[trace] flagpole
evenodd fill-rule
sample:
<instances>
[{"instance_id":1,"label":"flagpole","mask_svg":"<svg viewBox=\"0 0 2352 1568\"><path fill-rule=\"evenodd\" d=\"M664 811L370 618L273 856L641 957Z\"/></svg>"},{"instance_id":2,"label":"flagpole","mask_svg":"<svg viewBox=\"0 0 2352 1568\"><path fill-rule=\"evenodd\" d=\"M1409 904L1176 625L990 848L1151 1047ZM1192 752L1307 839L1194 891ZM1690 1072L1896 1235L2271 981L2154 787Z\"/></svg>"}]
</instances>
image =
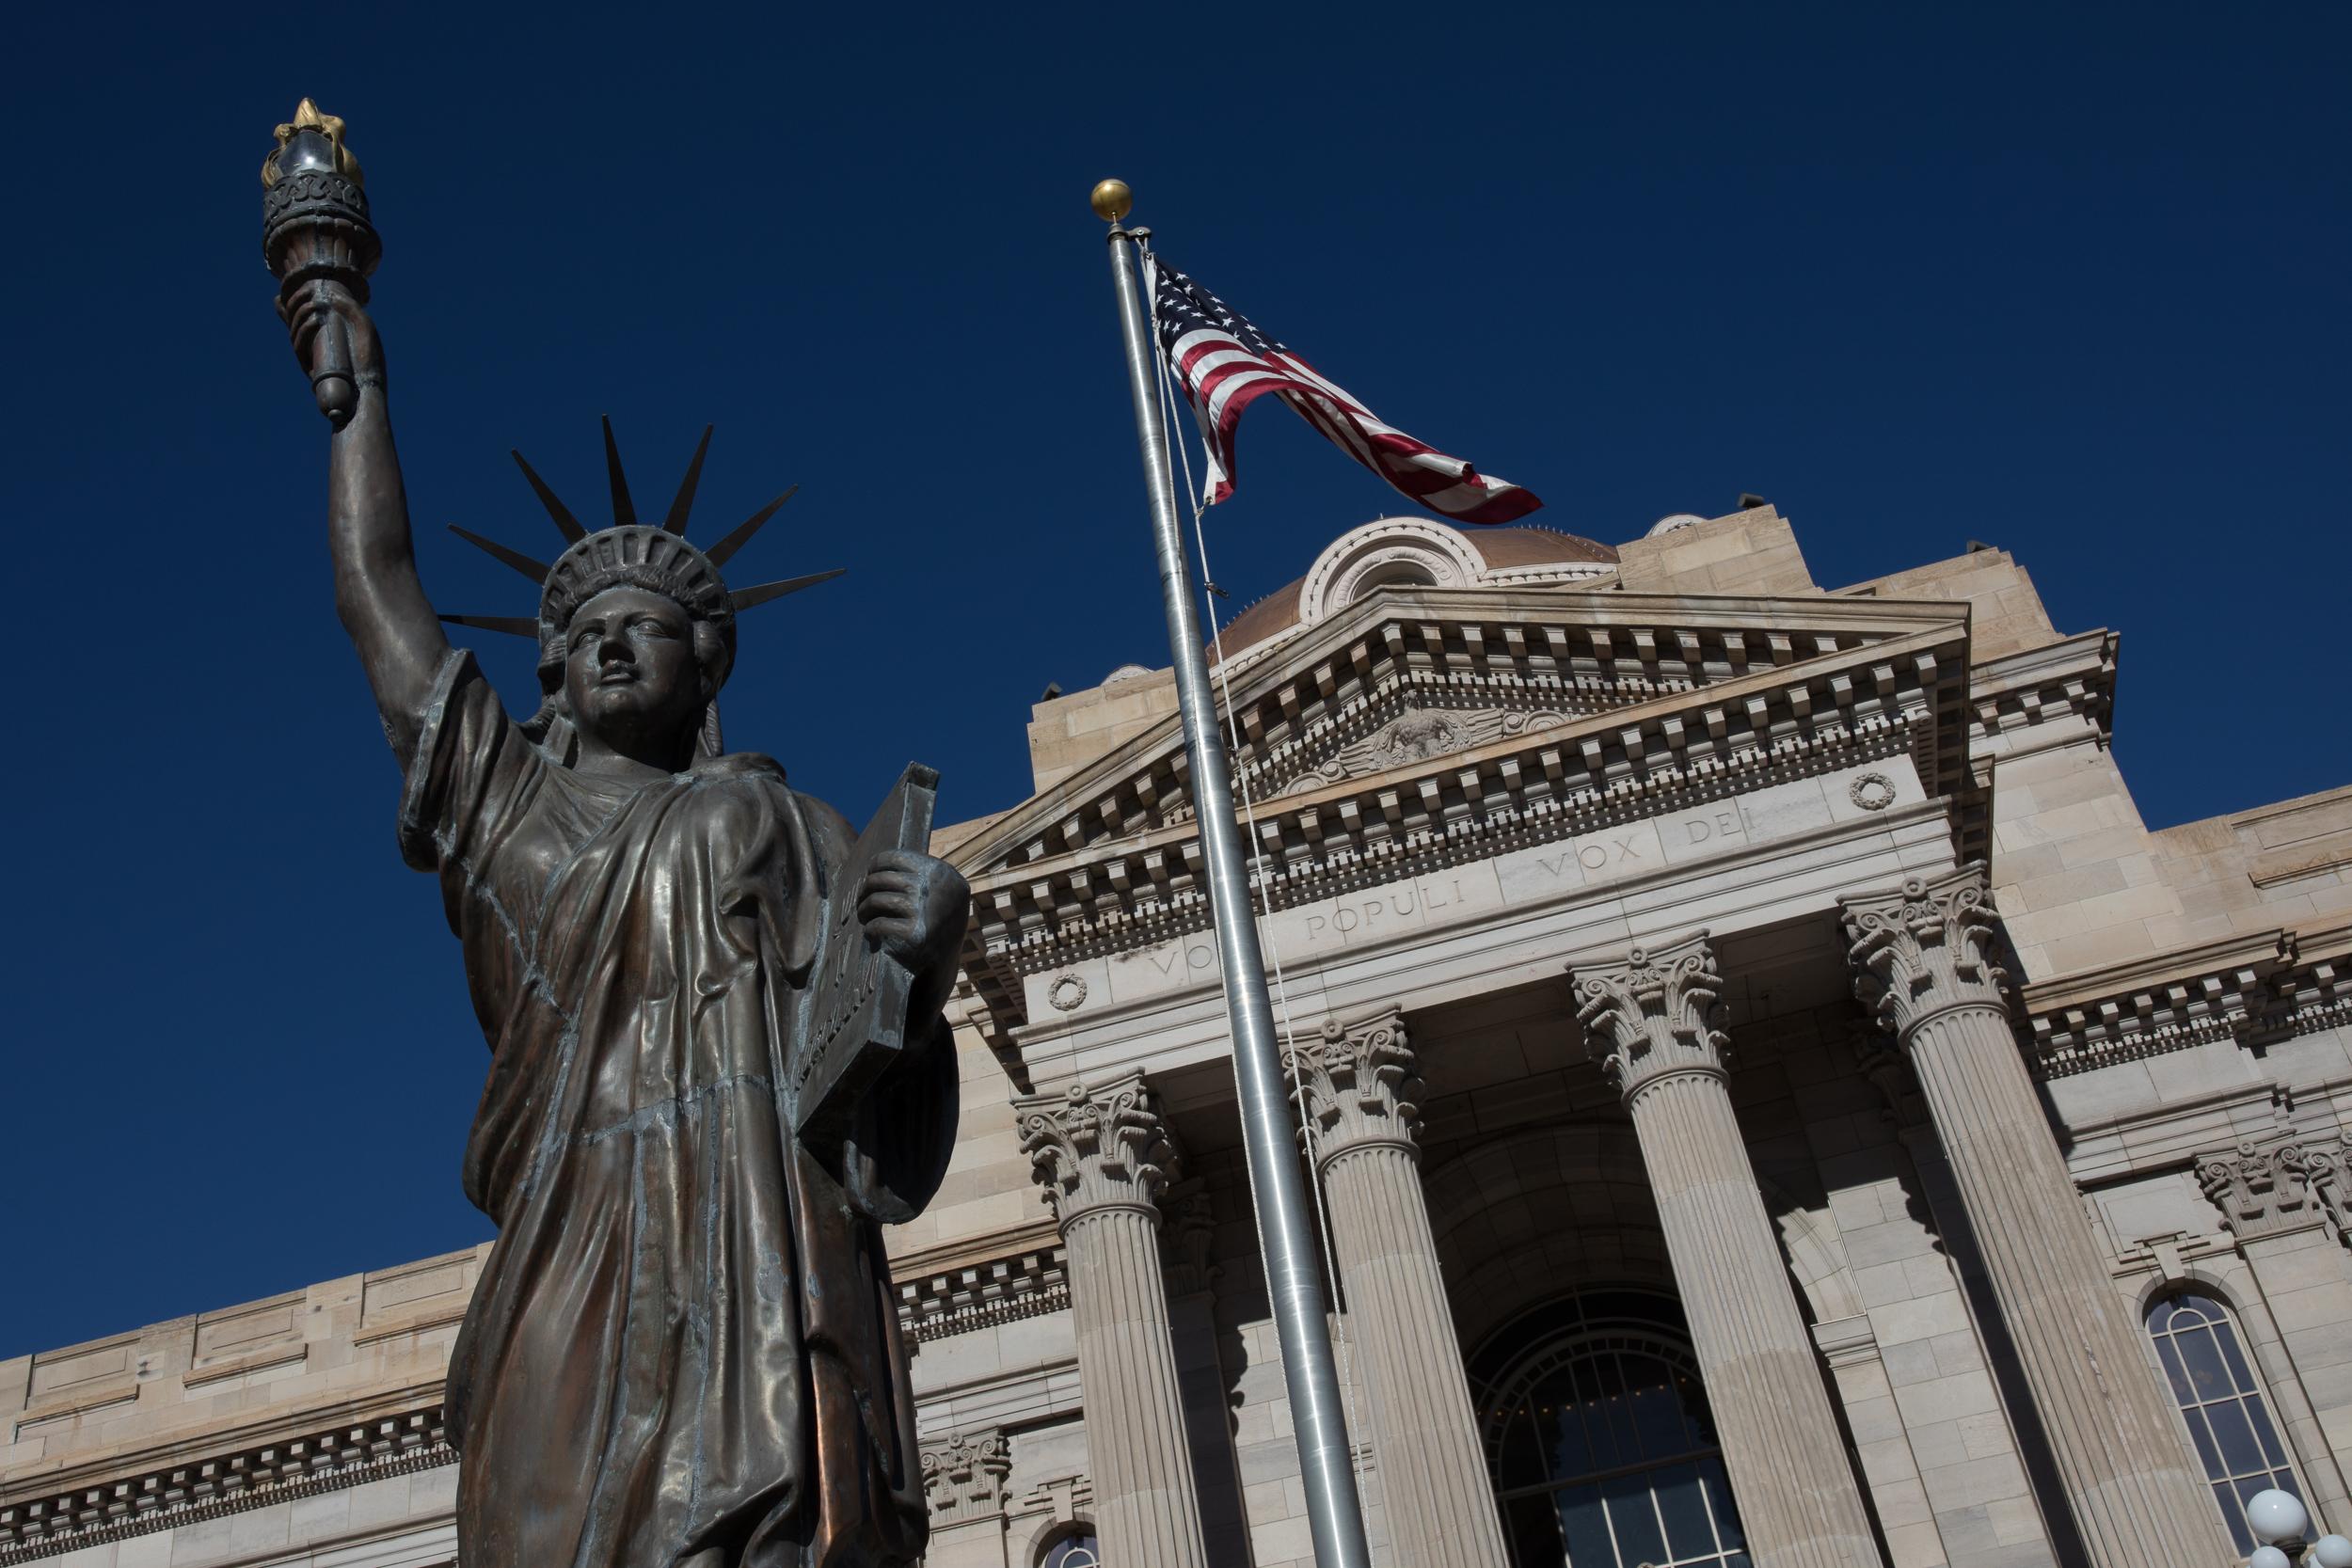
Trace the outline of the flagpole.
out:
<instances>
[{"instance_id":1,"label":"flagpole","mask_svg":"<svg viewBox=\"0 0 2352 1568\"><path fill-rule=\"evenodd\" d=\"M1228 771L1179 523L1178 501L1149 330L1132 245L1146 233L1120 226L1133 199L1124 182L1105 180L1093 193L1094 211L1111 226L1107 236L1190 771L1193 802L1201 840L1232 1044L1232 1057L1254 1208L1281 1354L1317 1568L1369 1568L1369 1557L1327 1327L1318 1260L1307 1219L1307 1201L1288 1104Z\"/></svg>"}]
</instances>

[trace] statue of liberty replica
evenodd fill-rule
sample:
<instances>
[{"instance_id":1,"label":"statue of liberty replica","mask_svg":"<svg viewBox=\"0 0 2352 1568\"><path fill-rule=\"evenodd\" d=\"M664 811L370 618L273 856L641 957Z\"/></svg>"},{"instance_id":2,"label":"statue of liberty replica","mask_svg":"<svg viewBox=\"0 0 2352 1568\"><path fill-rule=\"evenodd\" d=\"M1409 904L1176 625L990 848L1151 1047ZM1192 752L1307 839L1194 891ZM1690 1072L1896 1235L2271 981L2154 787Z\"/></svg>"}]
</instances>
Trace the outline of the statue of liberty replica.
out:
<instances>
[{"instance_id":1,"label":"statue of liberty replica","mask_svg":"<svg viewBox=\"0 0 2352 1568\"><path fill-rule=\"evenodd\" d=\"M448 1374L448 1431L462 1458L456 1526L464 1568L894 1568L920 1556L927 1526L910 1391L880 1227L915 1215L938 1186L954 1136L957 1070L942 1007L954 980L969 891L952 868L924 853L935 776L914 768L863 836L826 804L796 792L769 756L723 751L715 703L738 655L738 614L816 578L729 590L720 571L775 508L702 548L684 536L709 433L661 521L641 523L607 425L612 525L591 531L525 464L524 472L566 545L551 563L476 539L537 584L535 617L437 616L420 581L390 421L385 354L364 305L379 245L341 123L305 103L265 166L265 257L281 280L279 309L330 424L328 521L337 606L365 671L402 775L397 840L410 866L436 874L491 1059L464 1158L464 1190L499 1229ZM540 704L518 722L443 627L447 623L535 638Z\"/></svg>"}]
</instances>

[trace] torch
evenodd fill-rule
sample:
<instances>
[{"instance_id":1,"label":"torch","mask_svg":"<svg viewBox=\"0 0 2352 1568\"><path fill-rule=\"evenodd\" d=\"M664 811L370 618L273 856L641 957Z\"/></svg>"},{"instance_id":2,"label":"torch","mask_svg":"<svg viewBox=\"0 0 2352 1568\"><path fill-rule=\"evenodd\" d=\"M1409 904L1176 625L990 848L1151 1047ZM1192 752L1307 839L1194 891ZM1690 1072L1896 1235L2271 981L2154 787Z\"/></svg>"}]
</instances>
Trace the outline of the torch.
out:
<instances>
[{"instance_id":1,"label":"torch","mask_svg":"<svg viewBox=\"0 0 2352 1568\"><path fill-rule=\"evenodd\" d=\"M306 97L290 123L276 126L278 147L264 160L260 177L265 189L263 239L264 261L280 282L277 305L282 319L290 320L303 290L317 281L341 284L364 305L369 297L367 278L381 259L381 239L370 222L360 166L342 142L343 120L323 113ZM311 343L310 371L317 405L335 429L342 430L356 410L358 391L347 332L341 319L329 318Z\"/></svg>"}]
</instances>

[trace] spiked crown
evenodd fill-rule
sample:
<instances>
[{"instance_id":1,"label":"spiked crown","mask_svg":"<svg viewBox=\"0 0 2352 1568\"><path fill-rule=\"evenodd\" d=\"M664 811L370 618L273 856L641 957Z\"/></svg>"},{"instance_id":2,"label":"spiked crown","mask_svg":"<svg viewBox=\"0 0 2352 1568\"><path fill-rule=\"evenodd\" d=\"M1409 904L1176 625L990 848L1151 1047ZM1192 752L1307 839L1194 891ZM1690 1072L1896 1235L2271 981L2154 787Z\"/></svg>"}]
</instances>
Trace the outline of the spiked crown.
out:
<instances>
[{"instance_id":1,"label":"spiked crown","mask_svg":"<svg viewBox=\"0 0 2352 1568\"><path fill-rule=\"evenodd\" d=\"M736 613L841 575L838 569L729 591L719 571L798 490L790 487L705 550L683 537L712 432L707 425L666 515L659 526L640 524L608 417L603 429L613 524L591 533L517 451L510 453L568 546L551 564L452 524L452 531L540 586L535 617L448 614L439 617L450 624L532 638L541 644L538 670L543 690L552 692L561 686L565 632L579 608L606 589L627 585L658 592L676 601L691 616L718 629L732 661Z\"/></svg>"}]
</instances>

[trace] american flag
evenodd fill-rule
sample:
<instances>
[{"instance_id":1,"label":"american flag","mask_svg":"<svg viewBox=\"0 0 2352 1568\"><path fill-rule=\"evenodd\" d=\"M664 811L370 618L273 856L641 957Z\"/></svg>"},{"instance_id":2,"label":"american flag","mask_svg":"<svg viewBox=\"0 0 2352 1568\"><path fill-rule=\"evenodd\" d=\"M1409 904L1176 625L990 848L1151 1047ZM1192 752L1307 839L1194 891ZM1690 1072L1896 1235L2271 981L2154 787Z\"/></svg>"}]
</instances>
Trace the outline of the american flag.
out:
<instances>
[{"instance_id":1,"label":"american flag","mask_svg":"<svg viewBox=\"0 0 2352 1568\"><path fill-rule=\"evenodd\" d=\"M1450 520L1498 525L1518 518L1542 505L1537 496L1520 487L1476 471L1468 462L1443 453L1383 422L1354 398L1186 275L1146 254L1159 341L1200 427L1210 472L1210 504L1221 502L1234 492L1234 432L1244 409L1264 393L1275 393L1328 439L1397 490Z\"/></svg>"}]
</instances>

